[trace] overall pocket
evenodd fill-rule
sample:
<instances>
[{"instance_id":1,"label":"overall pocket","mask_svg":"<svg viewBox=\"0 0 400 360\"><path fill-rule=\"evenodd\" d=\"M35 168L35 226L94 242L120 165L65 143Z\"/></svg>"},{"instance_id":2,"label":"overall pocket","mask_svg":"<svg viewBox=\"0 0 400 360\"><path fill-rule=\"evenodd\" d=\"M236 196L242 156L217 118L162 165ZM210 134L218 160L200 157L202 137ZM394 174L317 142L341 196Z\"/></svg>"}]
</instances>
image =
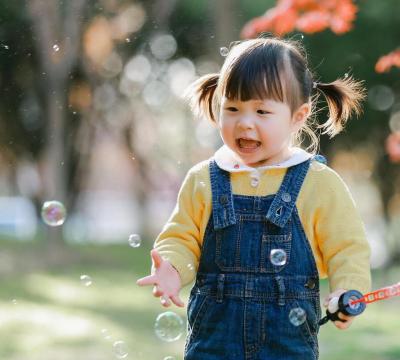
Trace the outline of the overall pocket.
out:
<instances>
[{"instance_id":1,"label":"overall pocket","mask_svg":"<svg viewBox=\"0 0 400 360\"><path fill-rule=\"evenodd\" d=\"M203 294L193 291L190 296L188 303L187 309L188 329L187 341L186 346L188 345L188 342L194 340L198 333L200 329L202 321L209 305L211 300L209 295Z\"/></svg>"},{"instance_id":2,"label":"overall pocket","mask_svg":"<svg viewBox=\"0 0 400 360\"><path fill-rule=\"evenodd\" d=\"M225 228L215 233L216 240L215 261L220 270L225 271L254 272L260 272L261 245L263 233L266 233L266 225L265 216L252 214L239 214L237 224Z\"/></svg>"}]
</instances>

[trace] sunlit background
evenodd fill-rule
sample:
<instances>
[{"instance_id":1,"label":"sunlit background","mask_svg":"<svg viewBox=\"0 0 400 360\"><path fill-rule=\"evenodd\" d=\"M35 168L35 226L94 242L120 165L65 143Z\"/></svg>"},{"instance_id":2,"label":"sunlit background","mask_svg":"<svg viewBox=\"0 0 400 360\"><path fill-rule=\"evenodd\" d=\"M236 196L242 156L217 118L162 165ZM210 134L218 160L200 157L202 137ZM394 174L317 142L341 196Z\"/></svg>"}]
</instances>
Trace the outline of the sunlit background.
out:
<instances>
[{"instance_id":1,"label":"sunlit background","mask_svg":"<svg viewBox=\"0 0 400 360\"><path fill-rule=\"evenodd\" d=\"M210 157L222 143L217 130L205 120L193 118L181 96L186 86L201 75L219 70L231 42L263 33L271 33L301 41L308 51L310 64L323 83L350 74L365 81L368 92L362 117L351 120L344 133L331 140L322 135L320 152L348 184L363 219L372 251L373 289L400 282L400 8L398 0L375 1L327 0L220 0L216 1L176 0L44 0L0 1L0 360L182 359L186 329L186 309L163 308L148 288L139 288L134 282L150 271L149 251L155 238L172 211L180 185L188 169L198 162ZM400 359L399 297L370 305L346 333L329 324L320 329L320 359ZM189 286L182 290L182 298L187 305ZM322 281L322 296L328 295L327 281ZM318 119L324 119L327 113L322 109Z\"/></svg>"}]
</instances>

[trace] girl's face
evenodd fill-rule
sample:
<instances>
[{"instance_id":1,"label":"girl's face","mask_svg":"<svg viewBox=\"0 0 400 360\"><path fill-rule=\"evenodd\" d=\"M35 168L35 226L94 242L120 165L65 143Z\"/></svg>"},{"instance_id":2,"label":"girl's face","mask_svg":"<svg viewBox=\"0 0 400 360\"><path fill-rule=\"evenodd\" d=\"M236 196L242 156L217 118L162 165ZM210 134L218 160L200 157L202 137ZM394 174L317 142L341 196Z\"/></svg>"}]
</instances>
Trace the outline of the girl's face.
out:
<instances>
[{"instance_id":1,"label":"girl's face","mask_svg":"<svg viewBox=\"0 0 400 360\"><path fill-rule=\"evenodd\" d=\"M286 160L290 157L291 135L298 130L307 118L310 108L309 104L305 103L292 115L288 104L270 99L242 101L238 100L230 100L223 98L222 100L218 124L222 139L227 146L248 166L255 167L263 165L270 165Z\"/></svg>"}]
</instances>

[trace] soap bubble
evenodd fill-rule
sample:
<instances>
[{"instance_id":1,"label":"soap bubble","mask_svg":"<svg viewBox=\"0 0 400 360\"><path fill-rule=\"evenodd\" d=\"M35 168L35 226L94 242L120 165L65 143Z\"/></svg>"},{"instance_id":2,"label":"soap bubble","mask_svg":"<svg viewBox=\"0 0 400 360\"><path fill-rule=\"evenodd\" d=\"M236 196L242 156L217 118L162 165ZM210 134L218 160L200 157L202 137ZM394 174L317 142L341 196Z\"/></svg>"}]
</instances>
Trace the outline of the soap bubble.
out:
<instances>
[{"instance_id":1,"label":"soap bubble","mask_svg":"<svg viewBox=\"0 0 400 360\"><path fill-rule=\"evenodd\" d=\"M63 224L65 220L66 216L66 210L64 206L61 202L57 201L46 201L43 205L41 211L41 215L43 220L47 225L52 226L59 226Z\"/></svg>"},{"instance_id":2,"label":"soap bubble","mask_svg":"<svg viewBox=\"0 0 400 360\"><path fill-rule=\"evenodd\" d=\"M171 356L168 356L163 359L164 360L175 360L175 358Z\"/></svg>"},{"instance_id":3,"label":"soap bubble","mask_svg":"<svg viewBox=\"0 0 400 360\"><path fill-rule=\"evenodd\" d=\"M111 336L108 329L105 328L101 330L101 332L103 336L104 339L106 340L110 340L111 338Z\"/></svg>"},{"instance_id":4,"label":"soap bubble","mask_svg":"<svg viewBox=\"0 0 400 360\"><path fill-rule=\"evenodd\" d=\"M221 57L222 56L226 57L229 53L229 49L226 47L221 47L220 50Z\"/></svg>"},{"instance_id":5,"label":"soap bubble","mask_svg":"<svg viewBox=\"0 0 400 360\"><path fill-rule=\"evenodd\" d=\"M120 359L123 359L127 357L128 355L128 351L126 345L123 341L115 341L113 345L113 351L116 357Z\"/></svg>"},{"instance_id":6,"label":"soap bubble","mask_svg":"<svg viewBox=\"0 0 400 360\"><path fill-rule=\"evenodd\" d=\"M53 50L56 52L58 52L60 48L59 47L56 43L54 46L53 44Z\"/></svg>"},{"instance_id":7,"label":"soap bubble","mask_svg":"<svg viewBox=\"0 0 400 360\"><path fill-rule=\"evenodd\" d=\"M195 270L195 268L193 264L191 263L190 262L187 266L187 268L190 272L194 272Z\"/></svg>"},{"instance_id":8,"label":"soap bubble","mask_svg":"<svg viewBox=\"0 0 400 360\"><path fill-rule=\"evenodd\" d=\"M272 249L270 253L270 259L272 264L277 266L281 266L286 264L287 258L286 252L282 249Z\"/></svg>"},{"instance_id":9,"label":"soap bubble","mask_svg":"<svg viewBox=\"0 0 400 360\"><path fill-rule=\"evenodd\" d=\"M130 246L133 247L139 247L141 244L141 239L140 235L136 234L131 234L128 241Z\"/></svg>"},{"instance_id":10,"label":"soap bubble","mask_svg":"<svg viewBox=\"0 0 400 360\"><path fill-rule=\"evenodd\" d=\"M306 319L306 313L301 307L292 308L289 314L289 319L290 321L294 326L298 326L304 323Z\"/></svg>"},{"instance_id":11,"label":"soap bubble","mask_svg":"<svg viewBox=\"0 0 400 360\"><path fill-rule=\"evenodd\" d=\"M156 319L155 326L155 332L158 338L166 342L170 342L178 340L181 336L184 329L184 323L180 316L175 313L171 311L167 311L158 315Z\"/></svg>"},{"instance_id":12,"label":"soap bubble","mask_svg":"<svg viewBox=\"0 0 400 360\"><path fill-rule=\"evenodd\" d=\"M87 287L91 285L92 284L92 280L90 276L86 275L81 275L80 278L82 284Z\"/></svg>"}]
</instances>

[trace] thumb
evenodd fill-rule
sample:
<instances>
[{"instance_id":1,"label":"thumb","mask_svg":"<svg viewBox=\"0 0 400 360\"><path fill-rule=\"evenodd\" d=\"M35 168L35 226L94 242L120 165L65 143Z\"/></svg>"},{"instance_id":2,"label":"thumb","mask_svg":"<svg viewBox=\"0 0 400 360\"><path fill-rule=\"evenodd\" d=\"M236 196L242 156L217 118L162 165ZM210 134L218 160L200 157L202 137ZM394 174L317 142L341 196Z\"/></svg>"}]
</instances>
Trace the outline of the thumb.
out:
<instances>
[{"instance_id":1,"label":"thumb","mask_svg":"<svg viewBox=\"0 0 400 360\"><path fill-rule=\"evenodd\" d=\"M151 255L155 268L159 268L163 261L162 257L160 255L156 249L152 249L151 251Z\"/></svg>"}]
</instances>

